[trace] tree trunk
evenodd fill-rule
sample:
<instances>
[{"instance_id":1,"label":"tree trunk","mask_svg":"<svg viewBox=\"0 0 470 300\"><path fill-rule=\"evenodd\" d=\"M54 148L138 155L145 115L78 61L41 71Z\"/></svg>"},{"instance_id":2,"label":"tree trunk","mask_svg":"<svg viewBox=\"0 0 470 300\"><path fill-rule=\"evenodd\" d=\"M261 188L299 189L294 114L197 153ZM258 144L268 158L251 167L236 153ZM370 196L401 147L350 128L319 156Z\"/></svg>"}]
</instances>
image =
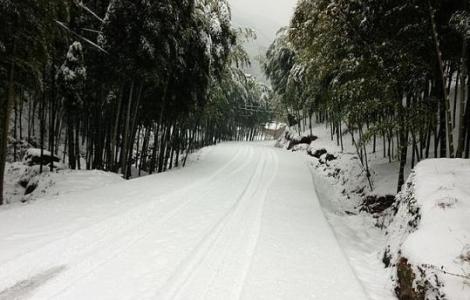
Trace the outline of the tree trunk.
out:
<instances>
[{"instance_id":1,"label":"tree trunk","mask_svg":"<svg viewBox=\"0 0 470 300\"><path fill-rule=\"evenodd\" d=\"M309 115L309 125L310 135L313 135L312 120L312 116L313 112L310 112Z\"/></svg>"},{"instance_id":2,"label":"tree trunk","mask_svg":"<svg viewBox=\"0 0 470 300\"><path fill-rule=\"evenodd\" d=\"M429 122L427 135L426 140L425 157L428 158L429 158L430 147L431 143L431 136L433 131L432 128L432 124L433 123Z\"/></svg>"},{"instance_id":3,"label":"tree trunk","mask_svg":"<svg viewBox=\"0 0 470 300\"><path fill-rule=\"evenodd\" d=\"M120 119L121 113L121 108L124 95L124 88L121 88L120 94L118 96L118 100L117 107L115 113L115 121L111 138L111 149L110 156L108 159L108 168L115 171L116 173L117 169L116 159L117 153L117 139Z\"/></svg>"},{"instance_id":4,"label":"tree trunk","mask_svg":"<svg viewBox=\"0 0 470 300\"><path fill-rule=\"evenodd\" d=\"M153 132L154 136L154 144L153 146L151 159L149 169L149 174L153 174L157 167L157 154L158 138L160 126L160 124L154 124Z\"/></svg>"},{"instance_id":5,"label":"tree trunk","mask_svg":"<svg viewBox=\"0 0 470 300\"><path fill-rule=\"evenodd\" d=\"M31 136L34 138L36 135L35 130L37 129L35 128L36 114L37 103L36 101L32 101L33 106L32 110L31 127L32 131ZM31 99L33 98L32 96Z\"/></svg>"},{"instance_id":6,"label":"tree trunk","mask_svg":"<svg viewBox=\"0 0 470 300\"><path fill-rule=\"evenodd\" d=\"M400 120L399 136L400 162L399 174L398 181L397 192L400 192L405 182L405 169L407 161L408 147L408 137L409 131L404 119L403 113L401 113ZM408 97L407 95L403 109L406 110L408 106Z\"/></svg>"},{"instance_id":7,"label":"tree trunk","mask_svg":"<svg viewBox=\"0 0 470 300\"><path fill-rule=\"evenodd\" d=\"M462 62L462 72L460 80L461 81L460 86L460 103L459 120L458 127L459 125L458 136L458 144L456 154L456 158L462 158L464 150L465 144L465 126L466 128L465 119L466 93L466 86L467 88L466 82L468 70L467 69L467 65L468 61L467 56L467 40L464 34L463 39Z\"/></svg>"},{"instance_id":8,"label":"tree trunk","mask_svg":"<svg viewBox=\"0 0 470 300\"><path fill-rule=\"evenodd\" d=\"M44 145L45 125L45 105L47 96L45 91L43 91L43 96L41 100L40 107L40 111L39 116L40 120L40 158L41 156L40 163L40 173L44 172L43 171L43 159L42 159L44 155Z\"/></svg>"},{"instance_id":9,"label":"tree trunk","mask_svg":"<svg viewBox=\"0 0 470 300\"><path fill-rule=\"evenodd\" d=\"M363 151L364 158L364 162L363 166L364 166L366 172L366 176L368 180L369 186L371 191L373 191L373 185L370 171L368 162L367 147L366 143L363 142L363 137L362 126L359 127L359 132L361 143L361 151Z\"/></svg>"},{"instance_id":10,"label":"tree trunk","mask_svg":"<svg viewBox=\"0 0 470 300\"><path fill-rule=\"evenodd\" d=\"M75 144L74 146L75 141L74 134L74 124L73 117L69 114L68 113L67 132L67 139L68 143L67 148L69 164L69 168L72 169L76 169Z\"/></svg>"},{"instance_id":11,"label":"tree trunk","mask_svg":"<svg viewBox=\"0 0 470 300\"><path fill-rule=\"evenodd\" d=\"M405 129L401 129L400 132L400 162L399 174L397 192L400 192L405 182L405 180L404 173L407 160L408 144L408 134Z\"/></svg>"},{"instance_id":12,"label":"tree trunk","mask_svg":"<svg viewBox=\"0 0 470 300\"><path fill-rule=\"evenodd\" d=\"M55 124L56 114L57 116L56 107L56 101L57 103L56 96L56 89L55 72L55 68L51 67L50 70L50 75L52 84L51 85L50 109L49 116L49 150L53 156L55 153L55 137L56 133L55 131L56 127ZM51 158L50 167L49 165L51 173L52 172L54 167L54 163L52 159Z\"/></svg>"},{"instance_id":13,"label":"tree trunk","mask_svg":"<svg viewBox=\"0 0 470 300\"><path fill-rule=\"evenodd\" d=\"M143 142L142 151L140 159L139 169L138 171L138 175L141 176L141 172L143 168L147 165L147 157L149 144L150 138L150 129L146 127L145 128L144 140Z\"/></svg>"},{"instance_id":14,"label":"tree trunk","mask_svg":"<svg viewBox=\"0 0 470 300\"><path fill-rule=\"evenodd\" d=\"M80 170L81 168L81 163L80 144L80 119L76 117L75 139L75 150L74 148L75 153L75 157L77 162L77 169Z\"/></svg>"},{"instance_id":15,"label":"tree trunk","mask_svg":"<svg viewBox=\"0 0 470 300\"><path fill-rule=\"evenodd\" d=\"M133 94L134 92L134 85L135 85L134 81L132 81L129 93L129 97L128 102L125 122L124 127L123 140L123 144L121 147L121 174L123 174L125 178L126 176L127 170L127 166L128 152L127 152L129 140L130 120L131 111Z\"/></svg>"},{"instance_id":16,"label":"tree trunk","mask_svg":"<svg viewBox=\"0 0 470 300\"><path fill-rule=\"evenodd\" d=\"M14 139L13 148L14 152L13 155L13 159L16 163L17 159L17 150L18 138L17 133L18 115L18 103L17 99L15 99L14 104L14 126L13 131Z\"/></svg>"},{"instance_id":17,"label":"tree trunk","mask_svg":"<svg viewBox=\"0 0 470 300\"><path fill-rule=\"evenodd\" d=\"M200 118L198 117L195 124L193 131L193 133L187 145L187 147L184 159L183 160L182 166L185 167L187 162L187 159L193 146L195 135L196 137L196 132L198 127L199 127Z\"/></svg>"},{"instance_id":18,"label":"tree trunk","mask_svg":"<svg viewBox=\"0 0 470 300\"><path fill-rule=\"evenodd\" d=\"M464 157L466 158L470 158L470 93L468 93L467 98L467 105L465 111L465 133L466 137L465 148L465 153ZM468 84L468 88L470 91L470 79L467 84Z\"/></svg>"},{"instance_id":19,"label":"tree trunk","mask_svg":"<svg viewBox=\"0 0 470 300\"><path fill-rule=\"evenodd\" d=\"M19 118L19 136L20 140L23 140L23 124L22 120L23 116L24 102L23 95L20 95L19 101L20 100Z\"/></svg>"},{"instance_id":20,"label":"tree trunk","mask_svg":"<svg viewBox=\"0 0 470 300\"><path fill-rule=\"evenodd\" d=\"M130 142L127 149L128 155L127 167L126 169L125 178L128 179L131 177L130 171L131 169L131 164L133 151L137 129L137 122L140 104L141 96L143 89L143 83L141 83L138 89L138 91L135 100L135 110L132 119L132 124L130 129L131 131Z\"/></svg>"},{"instance_id":21,"label":"tree trunk","mask_svg":"<svg viewBox=\"0 0 470 300\"><path fill-rule=\"evenodd\" d=\"M440 49L439 35L438 35L436 22L435 21L433 9L430 0L428 0L428 9L430 17L431 24L435 49L439 71L440 78L439 79L441 82L443 93L443 100L445 104L446 131L447 141L449 152L449 157L453 157L454 153L454 147L452 129L452 117L451 113L450 100L446 88L446 81L443 62L442 57L442 53Z\"/></svg>"},{"instance_id":22,"label":"tree trunk","mask_svg":"<svg viewBox=\"0 0 470 300\"><path fill-rule=\"evenodd\" d=\"M0 100L0 161L0 205L6 204L3 193L4 191L4 176L6 161L7 146L8 140L9 125L11 106L14 100L14 86L15 66L13 61L10 66L9 83L8 81L7 97L5 98L1 97ZM16 52L16 43L14 43L13 50L13 57Z\"/></svg>"},{"instance_id":23,"label":"tree trunk","mask_svg":"<svg viewBox=\"0 0 470 300\"><path fill-rule=\"evenodd\" d=\"M163 133L160 144L159 161L159 165L158 172L160 173L165 171L166 169L165 161L166 159L166 155L168 144L168 142L171 130L171 124L166 124L166 127L164 132Z\"/></svg>"},{"instance_id":24,"label":"tree trunk","mask_svg":"<svg viewBox=\"0 0 470 300\"><path fill-rule=\"evenodd\" d=\"M32 114L32 103L31 98L28 102L28 112L27 133L27 138L29 143L31 140L31 136L32 130L31 125L31 121L33 117Z\"/></svg>"}]
</instances>

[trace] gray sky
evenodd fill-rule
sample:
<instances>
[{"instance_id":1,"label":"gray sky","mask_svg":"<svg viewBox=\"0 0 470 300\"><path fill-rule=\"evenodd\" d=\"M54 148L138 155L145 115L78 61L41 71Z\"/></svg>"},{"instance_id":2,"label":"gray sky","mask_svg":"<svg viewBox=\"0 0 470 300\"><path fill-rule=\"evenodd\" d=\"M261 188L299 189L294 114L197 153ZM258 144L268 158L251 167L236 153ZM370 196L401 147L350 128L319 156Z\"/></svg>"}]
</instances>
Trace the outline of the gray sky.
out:
<instances>
[{"instance_id":1,"label":"gray sky","mask_svg":"<svg viewBox=\"0 0 470 300\"><path fill-rule=\"evenodd\" d=\"M232 19L234 26L251 28L255 30L257 34L257 40L246 45L246 47L251 57L253 65L247 72L255 76L260 80L265 81L264 75L256 58L265 54L267 49L275 38L277 32L280 28L288 25L296 6L297 0L228 0L232 8Z\"/></svg>"},{"instance_id":2,"label":"gray sky","mask_svg":"<svg viewBox=\"0 0 470 300\"><path fill-rule=\"evenodd\" d=\"M232 7L232 11L234 22L242 26L249 26L254 27L259 31L261 35L267 35L267 38L272 40L280 27L288 25L294 11L297 0L229 0Z\"/></svg>"}]
</instances>

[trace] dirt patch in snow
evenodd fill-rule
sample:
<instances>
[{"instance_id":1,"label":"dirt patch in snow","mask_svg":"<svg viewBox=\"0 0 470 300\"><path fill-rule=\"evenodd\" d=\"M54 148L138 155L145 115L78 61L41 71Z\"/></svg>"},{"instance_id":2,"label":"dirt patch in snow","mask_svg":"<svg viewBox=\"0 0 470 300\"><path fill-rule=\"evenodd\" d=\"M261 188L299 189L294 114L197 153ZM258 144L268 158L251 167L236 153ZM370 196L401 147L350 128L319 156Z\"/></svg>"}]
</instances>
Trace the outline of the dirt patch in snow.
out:
<instances>
[{"instance_id":1,"label":"dirt patch in snow","mask_svg":"<svg viewBox=\"0 0 470 300\"><path fill-rule=\"evenodd\" d=\"M398 298L402 300L424 300L426 292L425 291L425 287L421 285L415 285L416 276L415 272L413 268L408 262L407 258L401 258L397 266L397 280L398 284L395 290Z\"/></svg>"}]
</instances>

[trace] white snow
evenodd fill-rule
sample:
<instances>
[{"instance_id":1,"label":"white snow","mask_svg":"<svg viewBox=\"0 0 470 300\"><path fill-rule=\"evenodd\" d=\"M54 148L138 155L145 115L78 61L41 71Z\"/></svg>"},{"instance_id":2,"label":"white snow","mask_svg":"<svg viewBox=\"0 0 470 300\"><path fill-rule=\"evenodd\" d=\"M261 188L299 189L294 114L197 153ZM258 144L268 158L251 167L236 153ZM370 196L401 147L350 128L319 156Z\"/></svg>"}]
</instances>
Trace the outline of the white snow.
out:
<instances>
[{"instance_id":1,"label":"white snow","mask_svg":"<svg viewBox=\"0 0 470 300\"><path fill-rule=\"evenodd\" d=\"M368 299L325 218L313 186L305 155L295 155L269 145L229 143L206 149L190 167L87 191L65 194L34 202L29 205L0 211L0 299L333 299Z\"/></svg>"},{"instance_id":2,"label":"white snow","mask_svg":"<svg viewBox=\"0 0 470 300\"><path fill-rule=\"evenodd\" d=\"M423 161L416 167L404 190L399 198L398 213L390 227L389 242L393 264L401 257L406 258L413 267L418 281L422 282L426 280L435 287L442 284L438 291L445 294L447 299L470 299L470 223L468 222L470 213L470 160L433 159ZM420 274L419 267L424 271L424 278Z\"/></svg>"},{"instance_id":3,"label":"white snow","mask_svg":"<svg viewBox=\"0 0 470 300\"><path fill-rule=\"evenodd\" d=\"M112 173L94 170L95 171L76 171L64 169L64 166L55 162L56 169L52 172L49 171L49 166L44 166L42 175L39 166L28 166L23 163L16 163L7 163L6 168L5 195L7 203L14 204L20 202L25 202L44 198L48 198L74 192L79 192L96 188L108 185L122 182L123 180L119 174ZM20 185L20 180L27 184L35 183L38 187L30 194L25 196L25 187Z\"/></svg>"}]
</instances>

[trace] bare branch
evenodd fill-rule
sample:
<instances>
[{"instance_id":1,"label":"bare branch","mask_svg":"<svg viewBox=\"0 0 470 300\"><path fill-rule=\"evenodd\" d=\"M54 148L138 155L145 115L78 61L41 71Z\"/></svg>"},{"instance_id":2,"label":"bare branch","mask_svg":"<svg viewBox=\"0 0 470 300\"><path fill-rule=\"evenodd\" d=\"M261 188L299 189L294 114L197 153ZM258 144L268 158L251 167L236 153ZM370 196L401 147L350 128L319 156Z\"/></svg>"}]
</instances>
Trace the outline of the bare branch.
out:
<instances>
[{"instance_id":1,"label":"bare branch","mask_svg":"<svg viewBox=\"0 0 470 300\"><path fill-rule=\"evenodd\" d=\"M88 39L84 37L73 31L64 24L64 23L57 20L56 19L56 23L73 35L80 39L89 44L100 51L105 53L108 54L109 54L107 51L95 43Z\"/></svg>"},{"instance_id":2,"label":"bare branch","mask_svg":"<svg viewBox=\"0 0 470 300\"><path fill-rule=\"evenodd\" d=\"M104 20L95 13L84 4L83 3L82 1L74 0L75 4L80 7L82 8L93 16L97 19L102 23L104 23Z\"/></svg>"}]
</instances>

